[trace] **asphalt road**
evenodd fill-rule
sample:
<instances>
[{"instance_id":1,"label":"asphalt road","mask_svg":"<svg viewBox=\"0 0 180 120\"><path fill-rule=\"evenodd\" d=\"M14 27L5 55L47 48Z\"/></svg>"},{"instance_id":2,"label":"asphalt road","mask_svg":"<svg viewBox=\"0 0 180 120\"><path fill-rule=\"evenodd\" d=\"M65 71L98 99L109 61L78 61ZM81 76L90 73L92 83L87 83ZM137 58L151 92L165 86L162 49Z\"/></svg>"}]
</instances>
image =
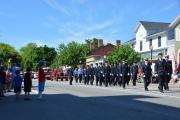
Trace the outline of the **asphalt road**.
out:
<instances>
[{"instance_id":1,"label":"asphalt road","mask_svg":"<svg viewBox=\"0 0 180 120\"><path fill-rule=\"evenodd\" d=\"M8 93L7 97L3 98L0 98L0 120L180 120L180 96L176 95L173 95L173 91L168 92L163 94L159 92L155 89L145 92L142 85L138 85L137 87L128 86L125 90L121 88L117 87L107 87L109 88L102 87L90 86L86 86L82 84L75 84L71 86L66 82L54 82L48 81L46 84L46 89L45 94L42 100L38 100L36 95L37 91L36 82L34 82L33 95L31 101L24 101L22 95L22 99L17 101L13 93ZM176 92L179 92L177 88Z\"/></svg>"}]
</instances>

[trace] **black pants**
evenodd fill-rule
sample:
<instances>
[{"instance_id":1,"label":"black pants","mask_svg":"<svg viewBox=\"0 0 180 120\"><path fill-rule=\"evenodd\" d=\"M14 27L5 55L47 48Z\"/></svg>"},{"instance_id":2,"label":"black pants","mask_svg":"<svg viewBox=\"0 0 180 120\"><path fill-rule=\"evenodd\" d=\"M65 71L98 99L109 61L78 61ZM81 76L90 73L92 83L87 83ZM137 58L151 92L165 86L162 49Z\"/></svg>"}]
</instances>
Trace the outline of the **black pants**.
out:
<instances>
[{"instance_id":1,"label":"black pants","mask_svg":"<svg viewBox=\"0 0 180 120\"><path fill-rule=\"evenodd\" d=\"M166 75L164 81L164 89L167 90L169 89L169 85L168 87L169 82L171 79L171 75Z\"/></svg>"},{"instance_id":2,"label":"black pants","mask_svg":"<svg viewBox=\"0 0 180 120\"><path fill-rule=\"evenodd\" d=\"M98 86L99 80L99 76L97 74L96 76L96 86Z\"/></svg>"},{"instance_id":3,"label":"black pants","mask_svg":"<svg viewBox=\"0 0 180 120\"><path fill-rule=\"evenodd\" d=\"M125 87L126 82L127 84L127 78L128 76L127 75L123 75L122 78L122 83L124 89Z\"/></svg>"},{"instance_id":4,"label":"black pants","mask_svg":"<svg viewBox=\"0 0 180 120\"><path fill-rule=\"evenodd\" d=\"M93 85L94 81L94 75L91 75L90 78L90 84Z\"/></svg>"},{"instance_id":5,"label":"black pants","mask_svg":"<svg viewBox=\"0 0 180 120\"><path fill-rule=\"evenodd\" d=\"M151 82L151 77L150 76L146 76L145 78L144 76L144 86L145 90L147 90L149 85Z\"/></svg>"},{"instance_id":6,"label":"black pants","mask_svg":"<svg viewBox=\"0 0 180 120\"><path fill-rule=\"evenodd\" d=\"M79 74L79 83L83 82L82 81L82 74Z\"/></svg>"},{"instance_id":7,"label":"black pants","mask_svg":"<svg viewBox=\"0 0 180 120\"><path fill-rule=\"evenodd\" d=\"M137 74L133 74L132 77L134 87L135 85L136 87L137 75Z\"/></svg>"},{"instance_id":8,"label":"black pants","mask_svg":"<svg viewBox=\"0 0 180 120\"><path fill-rule=\"evenodd\" d=\"M111 75L110 78L110 83L108 84L112 85L115 81L116 76L115 75Z\"/></svg>"},{"instance_id":9,"label":"black pants","mask_svg":"<svg viewBox=\"0 0 180 120\"><path fill-rule=\"evenodd\" d=\"M110 82L110 74L107 74L105 78L105 86L108 87L108 85Z\"/></svg>"},{"instance_id":10,"label":"black pants","mask_svg":"<svg viewBox=\"0 0 180 120\"><path fill-rule=\"evenodd\" d=\"M85 81L84 84L88 84L89 86L90 76L89 75L85 77Z\"/></svg>"},{"instance_id":11,"label":"black pants","mask_svg":"<svg viewBox=\"0 0 180 120\"><path fill-rule=\"evenodd\" d=\"M129 84L131 77L129 74L127 77L127 85L129 85Z\"/></svg>"},{"instance_id":12,"label":"black pants","mask_svg":"<svg viewBox=\"0 0 180 120\"><path fill-rule=\"evenodd\" d=\"M69 77L70 81L70 85L72 85L73 79L73 77Z\"/></svg>"},{"instance_id":13,"label":"black pants","mask_svg":"<svg viewBox=\"0 0 180 120\"><path fill-rule=\"evenodd\" d=\"M104 81L104 77L101 73L99 81L99 85L102 86L102 84Z\"/></svg>"},{"instance_id":14,"label":"black pants","mask_svg":"<svg viewBox=\"0 0 180 120\"><path fill-rule=\"evenodd\" d=\"M119 77L121 76L117 75L116 76L114 79L113 85L116 86L119 82Z\"/></svg>"},{"instance_id":15,"label":"black pants","mask_svg":"<svg viewBox=\"0 0 180 120\"><path fill-rule=\"evenodd\" d=\"M78 83L78 73L77 75L76 73L75 78L76 83Z\"/></svg>"},{"instance_id":16,"label":"black pants","mask_svg":"<svg viewBox=\"0 0 180 120\"><path fill-rule=\"evenodd\" d=\"M165 75L158 75L158 77L159 87L158 87L161 92L163 92L163 88L165 79Z\"/></svg>"}]
</instances>

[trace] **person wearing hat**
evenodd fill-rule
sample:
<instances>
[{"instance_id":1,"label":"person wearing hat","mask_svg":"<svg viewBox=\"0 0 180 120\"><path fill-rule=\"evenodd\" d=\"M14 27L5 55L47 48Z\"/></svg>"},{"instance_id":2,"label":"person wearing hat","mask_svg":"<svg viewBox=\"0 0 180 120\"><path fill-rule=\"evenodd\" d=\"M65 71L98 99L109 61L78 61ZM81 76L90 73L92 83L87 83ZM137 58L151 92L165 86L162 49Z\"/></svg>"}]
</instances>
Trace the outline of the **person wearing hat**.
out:
<instances>
[{"instance_id":1,"label":"person wearing hat","mask_svg":"<svg viewBox=\"0 0 180 120\"><path fill-rule=\"evenodd\" d=\"M96 65L94 69L94 72L96 80L96 86L98 86L99 80L99 68L100 68L97 62Z\"/></svg>"},{"instance_id":2,"label":"person wearing hat","mask_svg":"<svg viewBox=\"0 0 180 120\"><path fill-rule=\"evenodd\" d=\"M149 64L149 60L147 59L145 59L145 61L142 67L142 72L144 81L144 85L145 91L148 91L148 87L151 82L152 72L151 64Z\"/></svg>"},{"instance_id":3,"label":"person wearing hat","mask_svg":"<svg viewBox=\"0 0 180 120\"><path fill-rule=\"evenodd\" d=\"M169 90L168 82L169 83L170 82L172 73L172 63L169 59L169 58L168 54L166 57L165 55L165 62L166 66L165 71L165 75L164 88L165 90Z\"/></svg>"},{"instance_id":4,"label":"person wearing hat","mask_svg":"<svg viewBox=\"0 0 180 120\"><path fill-rule=\"evenodd\" d=\"M107 63L106 62L105 69L105 87L108 87L109 83L110 83L110 79L111 69L110 65Z\"/></svg>"},{"instance_id":5,"label":"person wearing hat","mask_svg":"<svg viewBox=\"0 0 180 120\"><path fill-rule=\"evenodd\" d=\"M93 66L93 64L91 64L90 67L90 83L92 86L94 82L95 70Z\"/></svg>"},{"instance_id":6,"label":"person wearing hat","mask_svg":"<svg viewBox=\"0 0 180 120\"><path fill-rule=\"evenodd\" d=\"M131 71L130 69L131 73L133 82L133 86L136 86L137 77L138 71L138 67L137 63L133 63L132 67L131 65Z\"/></svg>"},{"instance_id":7,"label":"person wearing hat","mask_svg":"<svg viewBox=\"0 0 180 120\"><path fill-rule=\"evenodd\" d=\"M165 75L166 69L166 62L163 58L163 54L161 53L159 53L158 56L158 60L156 60L155 65L155 72L157 75L157 77L159 84L158 88L161 93L163 93L163 89L166 73Z\"/></svg>"},{"instance_id":8,"label":"person wearing hat","mask_svg":"<svg viewBox=\"0 0 180 120\"><path fill-rule=\"evenodd\" d=\"M104 81L104 67L102 63L100 63L99 72L99 86L102 86L102 84Z\"/></svg>"},{"instance_id":9,"label":"person wearing hat","mask_svg":"<svg viewBox=\"0 0 180 120\"><path fill-rule=\"evenodd\" d=\"M38 86L38 91L39 89L38 94L38 99L42 99L42 93L44 92L45 84L45 73L43 68L45 67L45 62L46 61L42 60L40 62L39 60L38 68L39 66L38 73L38 83L39 81Z\"/></svg>"},{"instance_id":10,"label":"person wearing hat","mask_svg":"<svg viewBox=\"0 0 180 120\"><path fill-rule=\"evenodd\" d=\"M67 71L68 76L69 80L69 84L72 85L73 80L74 76L74 68L72 67L70 67Z\"/></svg>"},{"instance_id":11,"label":"person wearing hat","mask_svg":"<svg viewBox=\"0 0 180 120\"><path fill-rule=\"evenodd\" d=\"M122 87L125 89L127 81L128 75L128 66L125 60L122 61L121 69L122 83Z\"/></svg>"}]
</instances>

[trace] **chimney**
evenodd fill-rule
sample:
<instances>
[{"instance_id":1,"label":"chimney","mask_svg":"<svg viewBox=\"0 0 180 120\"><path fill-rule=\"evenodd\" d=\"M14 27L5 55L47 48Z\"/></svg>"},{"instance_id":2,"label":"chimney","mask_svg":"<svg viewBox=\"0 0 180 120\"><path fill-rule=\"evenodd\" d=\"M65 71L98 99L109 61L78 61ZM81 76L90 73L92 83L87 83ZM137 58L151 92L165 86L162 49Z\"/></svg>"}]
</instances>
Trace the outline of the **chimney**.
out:
<instances>
[{"instance_id":1,"label":"chimney","mask_svg":"<svg viewBox=\"0 0 180 120\"><path fill-rule=\"evenodd\" d=\"M121 40L116 40L116 46L122 45L121 44Z\"/></svg>"},{"instance_id":2,"label":"chimney","mask_svg":"<svg viewBox=\"0 0 180 120\"><path fill-rule=\"evenodd\" d=\"M92 50L96 48L96 46L95 42L91 42L93 43L90 43L90 50Z\"/></svg>"},{"instance_id":3,"label":"chimney","mask_svg":"<svg viewBox=\"0 0 180 120\"><path fill-rule=\"evenodd\" d=\"M103 46L103 39L99 39L98 42L98 48Z\"/></svg>"}]
</instances>

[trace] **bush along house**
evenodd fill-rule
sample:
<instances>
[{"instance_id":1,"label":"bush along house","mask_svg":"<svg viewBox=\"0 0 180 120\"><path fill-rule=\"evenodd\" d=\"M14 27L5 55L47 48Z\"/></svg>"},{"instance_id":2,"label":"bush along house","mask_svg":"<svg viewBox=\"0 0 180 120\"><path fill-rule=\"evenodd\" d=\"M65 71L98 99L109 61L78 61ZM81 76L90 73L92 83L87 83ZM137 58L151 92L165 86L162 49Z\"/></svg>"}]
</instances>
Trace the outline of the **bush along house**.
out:
<instances>
[{"instance_id":1,"label":"bush along house","mask_svg":"<svg viewBox=\"0 0 180 120\"><path fill-rule=\"evenodd\" d=\"M95 43L91 43L90 46L90 50L91 48L90 54L86 59L86 64L88 65L92 64L95 65L97 63L103 63L107 62L107 61L106 57L108 53L113 51L115 46L115 45L109 43L105 45L104 46L103 41L104 40L100 39L98 41L98 48L96 48L96 44ZM120 45L121 43L121 41L120 40L116 40L116 45Z\"/></svg>"}]
</instances>

